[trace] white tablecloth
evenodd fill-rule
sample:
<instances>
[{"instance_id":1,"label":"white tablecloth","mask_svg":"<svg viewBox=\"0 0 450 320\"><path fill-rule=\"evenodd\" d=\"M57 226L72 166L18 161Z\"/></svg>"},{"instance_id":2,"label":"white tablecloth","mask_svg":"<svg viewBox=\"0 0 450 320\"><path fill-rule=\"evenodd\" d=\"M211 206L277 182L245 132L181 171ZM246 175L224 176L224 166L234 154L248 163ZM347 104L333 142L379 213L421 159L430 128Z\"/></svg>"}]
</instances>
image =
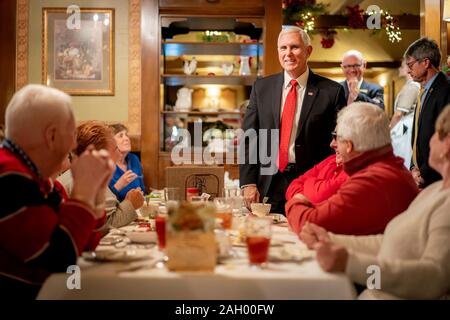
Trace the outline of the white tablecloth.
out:
<instances>
[{"instance_id":1,"label":"white tablecloth","mask_svg":"<svg viewBox=\"0 0 450 320\"><path fill-rule=\"evenodd\" d=\"M255 269L248 266L246 259L232 259L217 266L214 273L180 273L170 272L163 268L154 268L154 261L162 256L156 248L150 249L155 259L135 262L93 263L80 258L79 263L81 270L81 289L68 290L66 283L68 278L72 274L58 273L49 277L38 295L38 299L174 299L187 300L202 299L206 300L213 299L227 300L232 299L250 299L255 300L276 299L355 299L354 289L349 279L344 274L331 274L322 271L313 257L299 262L270 262L268 268L264 270ZM273 239L289 242L288 246L303 246L296 236L288 231L286 227L274 227ZM239 248L239 252L244 254L245 248ZM133 271L128 269L135 267L139 269Z\"/></svg>"}]
</instances>

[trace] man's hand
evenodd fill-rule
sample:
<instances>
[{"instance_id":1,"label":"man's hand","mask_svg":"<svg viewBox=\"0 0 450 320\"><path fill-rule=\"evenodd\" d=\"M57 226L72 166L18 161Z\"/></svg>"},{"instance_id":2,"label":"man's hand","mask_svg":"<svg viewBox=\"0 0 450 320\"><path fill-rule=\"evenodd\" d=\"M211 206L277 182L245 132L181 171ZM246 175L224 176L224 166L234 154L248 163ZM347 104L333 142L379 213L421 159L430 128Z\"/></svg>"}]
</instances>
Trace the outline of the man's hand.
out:
<instances>
[{"instance_id":1,"label":"man's hand","mask_svg":"<svg viewBox=\"0 0 450 320\"><path fill-rule=\"evenodd\" d=\"M84 202L95 209L97 205L97 197L100 192L104 192L103 187L105 183L112 175L114 171L114 165L109 156L109 153L105 150L95 151L92 147L88 147L86 151L72 163L71 169L74 183L71 198ZM103 217L103 210L95 210L94 215L96 219Z\"/></svg>"},{"instance_id":2,"label":"man's hand","mask_svg":"<svg viewBox=\"0 0 450 320\"><path fill-rule=\"evenodd\" d=\"M323 228L315 224L307 222L304 226L299 234L299 238L306 244L309 249L313 249L316 243L321 242L330 242L330 238L328 232Z\"/></svg>"},{"instance_id":3,"label":"man's hand","mask_svg":"<svg viewBox=\"0 0 450 320\"><path fill-rule=\"evenodd\" d=\"M143 193L140 188L136 188L129 191L128 191L124 199L130 201L135 210L143 206L144 201L144 197Z\"/></svg>"},{"instance_id":4,"label":"man's hand","mask_svg":"<svg viewBox=\"0 0 450 320\"><path fill-rule=\"evenodd\" d=\"M251 203L254 203L259 201L260 195L256 186L252 185L248 186L246 186L243 190L243 191L244 202L246 206L250 211L250 207Z\"/></svg>"},{"instance_id":5,"label":"man's hand","mask_svg":"<svg viewBox=\"0 0 450 320\"><path fill-rule=\"evenodd\" d=\"M312 205L310 201L305 195L299 193L295 194L292 198L293 199L298 199L304 204L308 206L312 206Z\"/></svg>"},{"instance_id":6,"label":"man's hand","mask_svg":"<svg viewBox=\"0 0 450 320\"><path fill-rule=\"evenodd\" d=\"M354 78L356 79L350 79L348 82L349 89L349 93L348 97L347 104L349 104L355 101L359 93L359 89L358 86L359 82L358 79Z\"/></svg>"},{"instance_id":7,"label":"man's hand","mask_svg":"<svg viewBox=\"0 0 450 320\"><path fill-rule=\"evenodd\" d=\"M117 181L114 186L116 190L120 191L124 188L130 183L135 180L138 176L132 171L131 170L127 170Z\"/></svg>"},{"instance_id":8,"label":"man's hand","mask_svg":"<svg viewBox=\"0 0 450 320\"><path fill-rule=\"evenodd\" d=\"M343 246L337 245L331 242L317 242L314 246L316 253L316 258L319 264L324 271L331 272L345 272L347 264L348 258L348 251Z\"/></svg>"},{"instance_id":9,"label":"man's hand","mask_svg":"<svg viewBox=\"0 0 450 320\"><path fill-rule=\"evenodd\" d=\"M411 171L413 178L419 188L421 188L425 182L421 176L420 171L417 167L413 167Z\"/></svg>"}]
</instances>

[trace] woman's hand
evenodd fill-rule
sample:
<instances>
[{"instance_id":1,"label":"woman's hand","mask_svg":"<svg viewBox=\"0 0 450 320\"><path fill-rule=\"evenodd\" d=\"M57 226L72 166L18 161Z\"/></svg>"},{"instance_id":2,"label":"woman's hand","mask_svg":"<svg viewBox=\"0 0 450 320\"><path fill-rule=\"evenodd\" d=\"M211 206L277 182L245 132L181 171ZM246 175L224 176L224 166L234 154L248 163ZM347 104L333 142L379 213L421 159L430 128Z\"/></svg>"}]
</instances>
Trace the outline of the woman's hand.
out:
<instances>
[{"instance_id":1,"label":"woman's hand","mask_svg":"<svg viewBox=\"0 0 450 320\"><path fill-rule=\"evenodd\" d=\"M143 206L144 201L144 197L143 193L140 188L135 188L137 189L132 189L126 194L125 199L126 200L130 201L135 210Z\"/></svg>"},{"instance_id":2,"label":"woman's hand","mask_svg":"<svg viewBox=\"0 0 450 320\"><path fill-rule=\"evenodd\" d=\"M345 272L347 264L348 258L348 252L345 247L335 244L331 242L317 242L314 246L316 253L316 258L319 264L324 271L331 272Z\"/></svg>"},{"instance_id":3,"label":"woman's hand","mask_svg":"<svg viewBox=\"0 0 450 320\"><path fill-rule=\"evenodd\" d=\"M124 188L130 183L135 180L138 176L133 171L129 170L127 170L117 181L114 186L117 191L121 191Z\"/></svg>"},{"instance_id":4,"label":"woman's hand","mask_svg":"<svg viewBox=\"0 0 450 320\"><path fill-rule=\"evenodd\" d=\"M306 244L309 249L313 249L315 244L319 242L330 242L330 238L328 232L323 228L315 224L307 222L304 226L299 234L299 238Z\"/></svg>"}]
</instances>

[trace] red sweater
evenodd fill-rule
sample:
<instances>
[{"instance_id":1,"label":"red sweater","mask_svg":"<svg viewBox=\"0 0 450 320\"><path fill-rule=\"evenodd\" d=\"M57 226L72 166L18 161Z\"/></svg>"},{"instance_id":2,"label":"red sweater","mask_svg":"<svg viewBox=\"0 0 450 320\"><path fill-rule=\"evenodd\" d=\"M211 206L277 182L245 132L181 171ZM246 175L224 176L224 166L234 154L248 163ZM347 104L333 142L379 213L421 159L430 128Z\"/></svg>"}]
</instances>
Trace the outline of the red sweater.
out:
<instances>
[{"instance_id":1,"label":"red sweater","mask_svg":"<svg viewBox=\"0 0 450 320\"><path fill-rule=\"evenodd\" d=\"M368 151L344 164L344 170L349 176L348 180L342 184L337 193L325 201L311 207L307 206L300 199L292 199L286 203L286 212L289 223L293 231L298 233L306 222L311 222L317 224L334 233L356 235L365 235L382 233L390 220L397 215L405 210L416 196L419 191L410 173L404 166L401 158L394 156L391 145L374 150Z\"/></svg>"},{"instance_id":2,"label":"red sweater","mask_svg":"<svg viewBox=\"0 0 450 320\"><path fill-rule=\"evenodd\" d=\"M16 295L30 298L34 297L45 279L51 272L66 272L68 266L76 264L77 256L87 247L93 248L97 245L99 237L94 231L95 227L102 223L103 219L96 220L88 207L83 203L69 199L65 200L66 196L61 185L52 183L49 179L45 180L39 178L30 166L8 149L0 147L0 289L3 294Z\"/></svg>"},{"instance_id":3,"label":"red sweater","mask_svg":"<svg viewBox=\"0 0 450 320\"><path fill-rule=\"evenodd\" d=\"M299 193L304 195L314 204L320 203L335 194L342 184L347 180L348 176L344 171L342 166L336 166L336 154L330 156L291 182L286 192L286 200L290 200L294 195Z\"/></svg>"}]
</instances>

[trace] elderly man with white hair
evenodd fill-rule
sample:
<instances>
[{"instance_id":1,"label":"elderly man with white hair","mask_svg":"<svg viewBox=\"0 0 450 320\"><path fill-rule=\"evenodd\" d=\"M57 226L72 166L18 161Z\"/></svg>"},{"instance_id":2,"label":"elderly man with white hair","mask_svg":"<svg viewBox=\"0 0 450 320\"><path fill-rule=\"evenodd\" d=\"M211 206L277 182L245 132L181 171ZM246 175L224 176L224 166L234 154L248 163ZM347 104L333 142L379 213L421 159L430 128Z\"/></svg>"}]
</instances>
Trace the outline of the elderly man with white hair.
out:
<instances>
[{"instance_id":1,"label":"elderly man with white hair","mask_svg":"<svg viewBox=\"0 0 450 320\"><path fill-rule=\"evenodd\" d=\"M99 236L94 230L104 222L104 191L113 173L114 165L105 150L96 151L89 149L72 164L74 187L69 199L64 192L62 186L52 180L61 170L63 161L68 157L68 152L76 146L75 135L75 121L69 96L58 90L39 85L28 85L15 93L5 112L6 128L5 138L0 149L0 290L10 297L34 298L43 282L52 272L66 272L68 267L76 264L77 256L87 247L94 248L98 242Z\"/></svg>"},{"instance_id":2,"label":"elderly man with white hair","mask_svg":"<svg viewBox=\"0 0 450 320\"><path fill-rule=\"evenodd\" d=\"M368 102L376 105L383 109L384 109L384 91L382 87L378 85L364 81L363 77L367 62L360 51L354 50L346 51L343 56L341 66L346 79L345 81L341 82L345 92L345 96L348 105L354 102Z\"/></svg>"},{"instance_id":3,"label":"elderly man with white hair","mask_svg":"<svg viewBox=\"0 0 450 320\"><path fill-rule=\"evenodd\" d=\"M404 167L402 159L394 155L391 144L388 118L382 110L373 104L365 103L353 103L340 111L338 115L336 131L334 135L337 144L337 148L343 160L344 171L349 175L349 179L343 183L337 193L325 201L313 206L303 194L297 194L286 205L287 218L292 229L298 233L306 223L311 222L321 226L334 233L356 235L365 235L382 233L388 222L398 214L405 210L418 193L418 189L409 171Z\"/></svg>"}]
</instances>

